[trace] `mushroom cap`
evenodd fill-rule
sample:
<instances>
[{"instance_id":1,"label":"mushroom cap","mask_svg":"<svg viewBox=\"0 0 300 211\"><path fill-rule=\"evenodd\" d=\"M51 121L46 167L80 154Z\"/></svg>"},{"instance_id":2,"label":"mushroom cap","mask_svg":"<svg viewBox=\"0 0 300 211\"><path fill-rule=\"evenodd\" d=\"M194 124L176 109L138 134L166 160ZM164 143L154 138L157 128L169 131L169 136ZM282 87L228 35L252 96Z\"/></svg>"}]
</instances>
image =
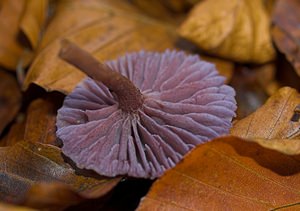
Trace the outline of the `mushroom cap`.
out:
<instances>
[{"instance_id":1,"label":"mushroom cap","mask_svg":"<svg viewBox=\"0 0 300 211\"><path fill-rule=\"evenodd\" d=\"M197 145L217 137L228 133L236 110L235 91L229 86L224 84L225 78L219 75L213 64L203 61L197 56L186 55L184 52L168 50L162 53L142 51L128 54L116 60L105 62L109 67L130 79L141 92L144 98L144 102L141 108L134 112L125 112L119 108L117 96L113 93L103 84L88 77L81 82L65 99L62 108L58 109L57 122L57 135L63 142L62 152L72 159L79 168L91 169L102 175L108 176L125 175L144 178L156 178L180 161L182 157Z\"/></svg>"}]
</instances>

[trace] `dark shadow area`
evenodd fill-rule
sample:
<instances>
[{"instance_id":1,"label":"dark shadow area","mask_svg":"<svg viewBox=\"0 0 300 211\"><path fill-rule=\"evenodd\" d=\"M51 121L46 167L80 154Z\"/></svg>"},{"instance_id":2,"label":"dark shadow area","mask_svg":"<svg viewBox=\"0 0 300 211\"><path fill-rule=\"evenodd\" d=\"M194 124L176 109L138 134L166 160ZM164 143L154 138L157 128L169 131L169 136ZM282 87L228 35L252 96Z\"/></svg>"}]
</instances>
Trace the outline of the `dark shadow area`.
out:
<instances>
[{"instance_id":1,"label":"dark shadow area","mask_svg":"<svg viewBox=\"0 0 300 211\"><path fill-rule=\"evenodd\" d=\"M291 176L300 173L300 155L291 156L287 155L281 153L270 149L264 148L253 142L244 142L237 139L236 140L228 142L235 150L240 156L247 157L252 159L256 161L259 165L272 171L282 176Z\"/></svg>"}]
</instances>

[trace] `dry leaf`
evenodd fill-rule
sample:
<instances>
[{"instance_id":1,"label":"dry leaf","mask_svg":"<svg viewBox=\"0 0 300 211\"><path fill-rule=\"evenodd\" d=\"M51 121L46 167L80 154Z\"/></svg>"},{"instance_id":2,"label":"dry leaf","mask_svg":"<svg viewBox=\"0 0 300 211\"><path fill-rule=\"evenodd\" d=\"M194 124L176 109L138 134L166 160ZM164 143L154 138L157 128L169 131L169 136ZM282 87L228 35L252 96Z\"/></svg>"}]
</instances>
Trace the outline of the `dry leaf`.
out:
<instances>
[{"instance_id":1,"label":"dry leaf","mask_svg":"<svg viewBox=\"0 0 300 211\"><path fill-rule=\"evenodd\" d=\"M36 211L38 210L26 207L14 205L6 203L4 203L0 202L0 210L5 211Z\"/></svg>"},{"instance_id":2,"label":"dry leaf","mask_svg":"<svg viewBox=\"0 0 300 211\"><path fill-rule=\"evenodd\" d=\"M236 122L231 130L231 134L237 136L248 139L249 141L253 141L267 148L276 150L283 153L293 155L300 154L300 141L299 137L300 119L300 94L294 89L286 87L281 89L268 99L266 103L255 112L243 119Z\"/></svg>"},{"instance_id":3,"label":"dry leaf","mask_svg":"<svg viewBox=\"0 0 300 211\"><path fill-rule=\"evenodd\" d=\"M1 134L3 130L7 125L9 123L13 120L17 113L21 105L21 92L18 85L16 80L15 79L12 75L1 70L0 71L0 121L0 134Z\"/></svg>"},{"instance_id":4,"label":"dry leaf","mask_svg":"<svg viewBox=\"0 0 300 211\"><path fill-rule=\"evenodd\" d=\"M27 0L26 3L23 14L20 24L20 28L24 34L25 34L31 45L34 49L36 48L40 39L40 35L41 31L43 28L47 15L46 15L49 3L48 0L37 0L39 1L33 0Z\"/></svg>"},{"instance_id":5,"label":"dry leaf","mask_svg":"<svg viewBox=\"0 0 300 211\"><path fill-rule=\"evenodd\" d=\"M179 30L179 34L183 37L197 44L202 49L210 53L239 62L247 62L264 63L274 59L275 55L275 50L273 49L270 31L270 21L262 0L254 0L250 1L246 0L208 0L198 3L194 8L187 19L182 25Z\"/></svg>"},{"instance_id":6,"label":"dry leaf","mask_svg":"<svg viewBox=\"0 0 300 211\"><path fill-rule=\"evenodd\" d=\"M298 75L300 75L300 50L299 52L300 44L299 42L300 36L299 26L300 22L300 16L299 12L300 8L300 2L297 0L278 0L275 7L273 15L273 23L275 24L272 30L272 33L275 43L281 52L285 54L286 57L291 63L294 67Z\"/></svg>"},{"instance_id":7,"label":"dry leaf","mask_svg":"<svg viewBox=\"0 0 300 211\"><path fill-rule=\"evenodd\" d=\"M32 58L32 54L25 49L26 48L25 43L21 41L22 36L21 34L22 30L25 35L30 41L33 47L35 47L37 43L42 24L45 20L45 15L47 7L47 0L32 1L22 0L1 0L0 20L0 65L10 69L14 70L17 66L20 63L25 66L29 63Z\"/></svg>"},{"instance_id":8,"label":"dry leaf","mask_svg":"<svg viewBox=\"0 0 300 211\"><path fill-rule=\"evenodd\" d=\"M24 140L37 142L55 145L59 145L55 134L56 130L55 121L56 123L56 112L60 105L56 105L59 103L55 103L55 101L53 98L52 100L48 98L49 99L38 99L32 102L28 108L27 113L26 124L25 129ZM56 101L60 101L57 98Z\"/></svg>"},{"instance_id":9,"label":"dry leaf","mask_svg":"<svg viewBox=\"0 0 300 211\"><path fill-rule=\"evenodd\" d=\"M282 208L289 208L292 210L296 210L300 208L300 186L299 182L300 178L300 173L299 156L288 156L272 150L261 147L255 143L245 141L235 137L224 137L199 146L194 150L178 165L169 171L161 178L157 180L139 206L138 210L246 210L268 210Z\"/></svg>"},{"instance_id":10,"label":"dry leaf","mask_svg":"<svg viewBox=\"0 0 300 211\"><path fill-rule=\"evenodd\" d=\"M0 146L3 147L7 146L11 146L15 144L24 139L25 125L25 118L24 114L19 114L16 119L16 121L10 128L8 134L6 134L4 138L0 140Z\"/></svg>"},{"instance_id":11,"label":"dry leaf","mask_svg":"<svg viewBox=\"0 0 300 211\"><path fill-rule=\"evenodd\" d=\"M136 10L128 4L121 0L107 1L104 0L100 1L93 0L89 1L59 1L58 9L49 26L46 31L42 41L40 52L30 69L25 81L25 89L32 83L36 83L49 91L54 90L60 91L64 93L69 93L85 75L56 57L61 46L60 39L65 38L71 40L91 53L100 60L114 59L118 56L122 55L126 52L134 51L142 49L149 50L162 50L173 46L174 36L173 30L169 27L142 15Z\"/></svg>"},{"instance_id":12,"label":"dry leaf","mask_svg":"<svg viewBox=\"0 0 300 211\"><path fill-rule=\"evenodd\" d=\"M270 139L281 139L294 138L299 135L300 121L300 114L298 106L300 105L300 96L298 92L294 89L286 87L279 90L267 100L267 102L255 112L243 119L239 121L235 124L231 130L231 134L237 136L244 138L251 139L259 138Z\"/></svg>"},{"instance_id":13,"label":"dry leaf","mask_svg":"<svg viewBox=\"0 0 300 211\"><path fill-rule=\"evenodd\" d=\"M193 4L197 3L190 0L153 0L149 1L141 0L131 0L131 2L144 12L152 17L171 23L176 24L180 23L182 21L184 12L188 10ZM200 0L195 0L198 1Z\"/></svg>"},{"instance_id":14,"label":"dry leaf","mask_svg":"<svg viewBox=\"0 0 300 211\"><path fill-rule=\"evenodd\" d=\"M41 143L26 142L22 141L10 147L4 147L0 148L0 170L1 178L0 187L1 185L0 198L2 201L18 203L24 203L31 206L41 208L43 204L46 208L50 204L53 206L67 206L76 202L78 202L84 198L95 198L103 196L116 185L120 178L110 178L100 177L97 179L91 177L87 177L79 175L66 163L61 156L61 152L59 148L49 145L39 144ZM60 201L59 198L64 199L69 196L58 196L63 193L59 191L56 192L57 201L51 198L45 201L45 194L40 186L40 199L36 193L34 200L35 203L30 203L31 193L30 191L28 196L26 194L32 186L42 182L47 182L51 186L58 182L69 186L68 190L64 185L57 190L64 190L68 192L68 194L73 190L75 195L80 194L79 201L74 200L66 201Z\"/></svg>"},{"instance_id":15,"label":"dry leaf","mask_svg":"<svg viewBox=\"0 0 300 211\"><path fill-rule=\"evenodd\" d=\"M251 140L266 148L275 150L281 152L285 154L292 155L296 155L300 154L300 139L272 139L271 141L269 140L257 138L258 139Z\"/></svg>"}]
</instances>

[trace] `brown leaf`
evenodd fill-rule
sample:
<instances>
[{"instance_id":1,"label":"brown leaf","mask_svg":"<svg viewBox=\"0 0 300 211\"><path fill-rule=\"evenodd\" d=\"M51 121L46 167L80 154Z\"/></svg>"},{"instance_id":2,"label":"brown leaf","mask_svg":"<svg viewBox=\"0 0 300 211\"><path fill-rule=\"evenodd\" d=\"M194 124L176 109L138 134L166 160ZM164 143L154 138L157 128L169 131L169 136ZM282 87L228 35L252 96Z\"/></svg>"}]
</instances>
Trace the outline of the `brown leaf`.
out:
<instances>
[{"instance_id":1,"label":"brown leaf","mask_svg":"<svg viewBox=\"0 0 300 211\"><path fill-rule=\"evenodd\" d=\"M18 85L16 80L15 79L12 75L0 70L0 121L0 134L1 134L3 130L7 125L9 123L13 120L17 113L21 105L21 92Z\"/></svg>"},{"instance_id":2,"label":"brown leaf","mask_svg":"<svg viewBox=\"0 0 300 211\"><path fill-rule=\"evenodd\" d=\"M138 210L268 210L283 207L295 210L299 209L300 193L300 167L299 162L300 156L288 156L272 150L261 147L255 143L245 141L235 137L224 137L199 146L194 150L178 165L174 168L170 170L161 178L157 180L139 206Z\"/></svg>"},{"instance_id":3,"label":"brown leaf","mask_svg":"<svg viewBox=\"0 0 300 211\"><path fill-rule=\"evenodd\" d=\"M281 89L268 99L266 103L255 112L243 119L236 122L231 130L231 134L237 136L248 139L249 141L253 141L264 147L276 150L283 153L291 155L300 154L300 129L300 94L294 89L286 87Z\"/></svg>"},{"instance_id":4,"label":"brown leaf","mask_svg":"<svg viewBox=\"0 0 300 211\"><path fill-rule=\"evenodd\" d=\"M37 99L30 104L27 111L27 116L25 129L24 140L49 144L58 145L58 143L55 132L56 132L56 125L55 127L56 119L56 112L59 107L60 106L55 104L55 100L47 99Z\"/></svg>"},{"instance_id":5,"label":"brown leaf","mask_svg":"<svg viewBox=\"0 0 300 211\"><path fill-rule=\"evenodd\" d=\"M292 155L296 155L300 154L300 139L272 139L271 141L269 140L257 138L253 140L251 140L266 148L275 150L281 152L285 154Z\"/></svg>"},{"instance_id":6,"label":"brown leaf","mask_svg":"<svg viewBox=\"0 0 300 211\"><path fill-rule=\"evenodd\" d=\"M122 55L126 52L134 51L142 49L149 50L160 50L172 47L175 36L172 28L144 16L126 2L119 0L108 1L104 0L100 1L93 0L89 1L68 1L59 1L57 11L45 33L42 42L40 52L30 69L25 81L24 88L26 89L30 83L35 83L41 86L47 90L56 90L65 93L69 93L84 76L81 72L66 64L57 57L58 52L61 47L60 39L65 38L71 40L91 53L100 60L114 59L118 56Z\"/></svg>"},{"instance_id":7,"label":"brown leaf","mask_svg":"<svg viewBox=\"0 0 300 211\"><path fill-rule=\"evenodd\" d=\"M198 3L189 15L189 16L181 26L178 33L183 37L197 44L202 49L210 53L239 62L247 62L264 63L274 59L275 55L275 51L272 45L270 30L270 20L262 0L255 0L251 1L245 0L209 0Z\"/></svg>"},{"instance_id":8,"label":"brown leaf","mask_svg":"<svg viewBox=\"0 0 300 211\"><path fill-rule=\"evenodd\" d=\"M18 0L1 0L0 20L0 65L10 69L14 70L20 62L25 66L27 65L32 58L32 53L25 51L25 47L24 43L21 43L21 30L24 30L25 35L27 36L33 46L36 46L38 39L38 35L41 29L41 23L43 23L45 19L46 6L44 4L47 0L36 1ZM43 5L43 7L39 7L38 5Z\"/></svg>"},{"instance_id":9,"label":"brown leaf","mask_svg":"<svg viewBox=\"0 0 300 211\"><path fill-rule=\"evenodd\" d=\"M19 114L16 119L17 119L15 123L10 127L8 134L1 140L0 145L2 147L7 146L11 146L15 144L24 139L25 127L25 115L23 114Z\"/></svg>"},{"instance_id":10,"label":"brown leaf","mask_svg":"<svg viewBox=\"0 0 300 211\"><path fill-rule=\"evenodd\" d=\"M6 203L4 203L0 202L0 210L5 211L36 211L38 210L26 207L14 205Z\"/></svg>"},{"instance_id":11,"label":"brown leaf","mask_svg":"<svg viewBox=\"0 0 300 211\"><path fill-rule=\"evenodd\" d=\"M300 121L300 117L299 110L298 106L300 105L300 96L298 92L294 89L287 87L282 88L268 99L266 103L255 112L243 119L239 121L235 124L231 130L231 134L237 136L244 138L251 139L259 138L270 139L281 139L294 138L299 135Z\"/></svg>"},{"instance_id":12,"label":"brown leaf","mask_svg":"<svg viewBox=\"0 0 300 211\"><path fill-rule=\"evenodd\" d=\"M0 170L1 178L0 187L1 185L0 198L2 201L18 203L24 204L39 208L51 206L56 207L64 207L78 202L85 198L93 198L102 197L118 183L119 178L110 178L101 177L95 178L78 175L62 158L60 149L56 147L39 143L27 142L22 141L10 147L6 147L0 148ZM41 185L31 190L32 186L39 183L51 183L46 185ZM45 190L45 187L50 188L48 194ZM57 187L56 195L53 187ZM55 194L47 199L47 195ZM57 185L53 183L62 183L62 185ZM32 198L30 194L34 194L35 193ZM41 194L36 194L37 191Z\"/></svg>"},{"instance_id":13,"label":"brown leaf","mask_svg":"<svg viewBox=\"0 0 300 211\"><path fill-rule=\"evenodd\" d=\"M294 67L298 75L300 75L300 50L299 52L300 45L299 41L300 37L300 32L299 28L300 20L300 16L299 12L300 6L300 2L297 0L278 0L275 7L273 15L273 20L274 26L272 30L272 33L275 43L281 52L285 54L286 57L291 63Z\"/></svg>"},{"instance_id":14,"label":"brown leaf","mask_svg":"<svg viewBox=\"0 0 300 211\"><path fill-rule=\"evenodd\" d=\"M47 15L48 4L49 4L48 0L38 0L40 1L32 0L27 0L26 3L24 10L23 15L20 22L20 28L24 34L25 34L31 45L34 49L36 48L40 39L40 35L41 31L43 28Z\"/></svg>"}]
</instances>

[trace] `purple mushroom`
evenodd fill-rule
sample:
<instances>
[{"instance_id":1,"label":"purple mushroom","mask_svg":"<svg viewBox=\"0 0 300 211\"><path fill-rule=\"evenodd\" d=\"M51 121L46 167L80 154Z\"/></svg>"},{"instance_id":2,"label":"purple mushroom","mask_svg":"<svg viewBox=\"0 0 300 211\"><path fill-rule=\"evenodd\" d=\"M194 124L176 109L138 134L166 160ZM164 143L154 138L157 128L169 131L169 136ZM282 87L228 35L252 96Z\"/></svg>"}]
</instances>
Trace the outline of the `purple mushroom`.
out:
<instances>
[{"instance_id":1,"label":"purple mushroom","mask_svg":"<svg viewBox=\"0 0 300 211\"><path fill-rule=\"evenodd\" d=\"M65 41L60 54L61 58L83 71L89 76L85 79L67 96L57 115L57 135L63 142L62 152L72 159L79 168L91 169L102 175L110 176L123 175L145 178L156 178L180 161L182 157L197 145L229 132L231 121L235 114L236 104L234 90L229 86L224 84L224 78L218 74L213 64L200 60L198 56L188 56L184 52L167 50L161 53L143 51L127 54L119 59L102 64L89 54L72 43Z\"/></svg>"}]
</instances>

